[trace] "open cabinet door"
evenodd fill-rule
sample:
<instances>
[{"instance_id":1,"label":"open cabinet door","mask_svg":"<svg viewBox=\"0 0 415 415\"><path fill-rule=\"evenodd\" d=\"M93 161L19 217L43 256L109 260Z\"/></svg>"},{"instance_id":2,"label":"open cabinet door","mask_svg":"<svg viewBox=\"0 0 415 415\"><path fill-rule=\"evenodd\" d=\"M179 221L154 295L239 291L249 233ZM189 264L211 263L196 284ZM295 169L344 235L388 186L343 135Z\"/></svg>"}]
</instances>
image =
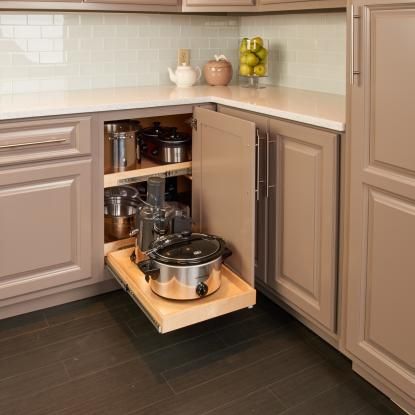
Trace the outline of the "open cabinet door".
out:
<instances>
[{"instance_id":1,"label":"open cabinet door","mask_svg":"<svg viewBox=\"0 0 415 415\"><path fill-rule=\"evenodd\" d=\"M255 245L255 144L255 123L202 108L195 108L194 115L196 122L193 134L192 167L192 214L196 229L201 232L220 236L225 240L232 251L232 256L225 261L228 266L252 286L254 285Z\"/></svg>"},{"instance_id":2,"label":"open cabinet door","mask_svg":"<svg viewBox=\"0 0 415 415\"><path fill-rule=\"evenodd\" d=\"M255 202L255 124L205 109L197 108L194 113L197 123L193 138L193 178L192 182L193 214L197 230L218 235L225 239L233 253L226 265L222 265L221 286L217 291L201 299L184 301L170 300L160 297L152 291L143 274L130 258L133 248L129 248L109 253L106 259L108 271L121 285L148 317L160 333L165 333L247 307L253 306L256 302L256 292L254 288Z\"/></svg>"}]
</instances>

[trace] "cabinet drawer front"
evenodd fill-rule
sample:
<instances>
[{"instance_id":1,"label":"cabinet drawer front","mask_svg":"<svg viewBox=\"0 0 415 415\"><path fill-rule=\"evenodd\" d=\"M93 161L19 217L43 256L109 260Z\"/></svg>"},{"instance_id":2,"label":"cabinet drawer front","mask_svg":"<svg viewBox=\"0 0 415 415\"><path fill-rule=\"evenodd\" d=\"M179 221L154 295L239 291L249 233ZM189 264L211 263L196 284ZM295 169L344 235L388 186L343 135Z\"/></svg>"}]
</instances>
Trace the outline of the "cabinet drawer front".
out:
<instances>
[{"instance_id":1,"label":"cabinet drawer front","mask_svg":"<svg viewBox=\"0 0 415 415\"><path fill-rule=\"evenodd\" d=\"M57 163L45 166L14 169L0 172L0 300L6 299L48 289L91 277L91 160L83 160L69 163Z\"/></svg>"},{"instance_id":2,"label":"cabinet drawer front","mask_svg":"<svg viewBox=\"0 0 415 415\"><path fill-rule=\"evenodd\" d=\"M14 163L34 161L89 154L91 150L91 122L90 117L84 117L80 118L68 118L53 120L32 121L15 123L0 124L0 165L12 164Z\"/></svg>"},{"instance_id":3,"label":"cabinet drawer front","mask_svg":"<svg viewBox=\"0 0 415 415\"><path fill-rule=\"evenodd\" d=\"M218 291L206 297L195 300L179 301L165 299L152 292L151 288L145 280L144 275L130 259L133 248L127 248L122 250L109 253L107 257L107 263L110 272L130 295L156 327L160 333L165 333L216 317L254 305L256 301L256 291L249 285L226 267L222 267L222 276L221 286Z\"/></svg>"},{"instance_id":4,"label":"cabinet drawer front","mask_svg":"<svg viewBox=\"0 0 415 415\"><path fill-rule=\"evenodd\" d=\"M221 0L186 0L186 5L191 6L207 6L205 7L212 6L251 6L255 5L255 0L225 0L227 1Z\"/></svg>"}]
</instances>

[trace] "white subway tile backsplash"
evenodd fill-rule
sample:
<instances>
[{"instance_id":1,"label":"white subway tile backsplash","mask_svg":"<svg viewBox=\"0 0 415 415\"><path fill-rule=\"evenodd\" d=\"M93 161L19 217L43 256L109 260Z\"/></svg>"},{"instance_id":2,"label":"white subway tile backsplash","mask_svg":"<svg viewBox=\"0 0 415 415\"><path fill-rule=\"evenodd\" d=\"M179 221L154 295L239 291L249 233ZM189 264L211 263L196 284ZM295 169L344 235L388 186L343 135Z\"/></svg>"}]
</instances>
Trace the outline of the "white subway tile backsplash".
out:
<instances>
[{"instance_id":1,"label":"white subway tile backsplash","mask_svg":"<svg viewBox=\"0 0 415 415\"><path fill-rule=\"evenodd\" d=\"M0 17L0 94L49 90L68 90L120 86L131 86L171 84L166 67L176 67L177 48L190 48L192 65L201 66L215 54L224 54L233 62L235 75L233 82L237 82L238 60L238 45L240 37L260 35L270 41L270 75L265 82L293 87L340 93L345 92L345 13L318 13L248 16L168 15L129 13L93 13L3 12Z\"/></svg>"}]
</instances>

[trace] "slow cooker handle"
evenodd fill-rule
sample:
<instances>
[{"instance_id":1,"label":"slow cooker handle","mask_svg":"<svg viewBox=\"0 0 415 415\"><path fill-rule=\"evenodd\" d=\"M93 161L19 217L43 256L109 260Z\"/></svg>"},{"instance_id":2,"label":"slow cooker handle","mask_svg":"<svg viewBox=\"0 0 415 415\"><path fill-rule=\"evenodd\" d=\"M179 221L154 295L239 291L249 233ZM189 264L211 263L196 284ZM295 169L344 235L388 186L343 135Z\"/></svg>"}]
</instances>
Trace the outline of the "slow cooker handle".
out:
<instances>
[{"instance_id":1,"label":"slow cooker handle","mask_svg":"<svg viewBox=\"0 0 415 415\"><path fill-rule=\"evenodd\" d=\"M150 258L149 260L145 260L138 263L137 265L140 270L145 276L146 281L148 282L150 277L154 279L158 278L160 273L160 269L155 266L154 262Z\"/></svg>"},{"instance_id":2,"label":"slow cooker handle","mask_svg":"<svg viewBox=\"0 0 415 415\"><path fill-rule=\"evenodd\" d=\"M224 251L222 255L222 258L223 260L231 256L232 255L232 251L228 248L226 247L225 246Z\"/></svg>"}]
</instances>

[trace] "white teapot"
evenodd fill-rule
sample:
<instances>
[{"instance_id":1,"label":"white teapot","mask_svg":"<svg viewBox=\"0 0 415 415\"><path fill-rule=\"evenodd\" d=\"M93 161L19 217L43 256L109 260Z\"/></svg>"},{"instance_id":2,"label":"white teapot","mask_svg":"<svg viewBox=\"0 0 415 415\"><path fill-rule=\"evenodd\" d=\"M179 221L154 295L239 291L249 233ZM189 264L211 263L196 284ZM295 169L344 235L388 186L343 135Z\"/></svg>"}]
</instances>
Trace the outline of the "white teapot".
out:
<instances>
[{"instance_id":1,"label":"white teapot","mask_svg":"<svg viewBox=\"0 0 415 415\"><path fill-rule=\"evenodd\" d=\"M168 69L170 80L176 84L178 88L179 87L185 88L186 87L190 87L196 83L200 79L201 75L201 70L198 66L194 69L190 66L185 63L183 63L177 67L174 73L170 67Z\"/></svg>"}]
</instances>

